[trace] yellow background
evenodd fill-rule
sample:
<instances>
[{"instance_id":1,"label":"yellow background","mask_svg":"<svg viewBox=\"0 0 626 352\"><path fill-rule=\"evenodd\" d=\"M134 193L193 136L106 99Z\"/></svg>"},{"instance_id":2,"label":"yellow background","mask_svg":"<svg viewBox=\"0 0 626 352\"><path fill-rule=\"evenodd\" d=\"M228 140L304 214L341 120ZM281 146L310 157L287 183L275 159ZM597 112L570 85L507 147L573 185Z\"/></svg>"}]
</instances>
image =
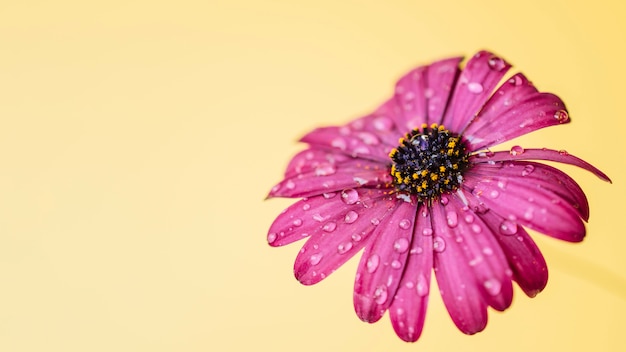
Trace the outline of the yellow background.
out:
<instances>
[{"instance_id":1,"label":"yellow background","mask_svg":"<svg viewBox=\"0 0 626 352\"><path fill-rule=\"evenodd\" d=\"M0 351L485 351L624 350L626 305L625 161L626 13L619 1L213 1L1 1L0 12ZM572 124L544 130L515 142L527 147L562 148L595 164L614 179L611 185L573 167L565 167L587 192L592 209L587 240L576 246L536 235L552 273L546 291L530 300L517 288L513 306L504 313L491 312L487 330L474 336L463 335L453 326L436 291L432 296L423 337L415 344L405 344L396 337L386 316L374 326L360 322L353 312L351 294L356 260L318 285L304 288L292 276L292 265L300 244L277 249L266 246L268 225L291 200L262 201L270 187L279 180L290 157L303 146L294 143L304 132L319 125L343 123L369 111L391 94L395 80L413 66L451 55L470 55L482 48L495 50L524 72L541 90L555 92L565 100L572 117Z\"/></svg>"}]
</instances>

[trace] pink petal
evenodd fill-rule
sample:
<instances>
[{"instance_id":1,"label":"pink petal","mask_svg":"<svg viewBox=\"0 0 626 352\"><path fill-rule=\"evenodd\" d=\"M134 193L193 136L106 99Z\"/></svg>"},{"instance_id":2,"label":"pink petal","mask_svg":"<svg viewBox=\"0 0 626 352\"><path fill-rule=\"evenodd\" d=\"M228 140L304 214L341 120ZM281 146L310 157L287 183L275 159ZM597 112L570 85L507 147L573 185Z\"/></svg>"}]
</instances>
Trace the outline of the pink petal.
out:
<instances>
[{"instance_id":1,"label":"pink petal","mask_svg":"<svg viewBox=\"0 0 626 352\"><path fill-rule=\"evenodd\" d=\"M325 149L310 148L299 152L290 161L285 172L285 178L293 177L306 172L314 171L329 165L333 166L351 160L352 158L338 151Z\"/></svg>"},{"instance_id":2,"label":"pink petal","mask_svg":"<svg viewBox=\"0 0 626 352\"><path fill-rule=\"evenodd\" d=\"M553 161L580 167L594 174L598 177L605 181L611 182L611 180L601 171L585 161L562 150L558 151L545 148L539 149L522 149L522 152L513 153L505 151L495 152L482 152L475 155L470 158L470 162L475 163L485 163L502 161L525 160L542 160Z\"/></svg>"},{"instance_id":3,"label":"pink petal","mask_svg":"<svg viewBox=\"0 0 626 352\"><path fill-rule=\"evenodd\" d=\"M511 66L507 62L491 53L485 51L481 51L474 55L467 63L458 80L447 111L446 112L442 124L451 131L462 131L472 118L476 115L486 102L501 79Z\"/></svg>"},{"instance_id":4,"label":"pink petal","mask_svg":"<svg viewBox=\"0 0 626 352\"><path fill-rule=\"evenodd\" d=\"M373 241L366 247L357 270L353 297L355 310L360 319L370 323L378 321L391 304L399 284L402 274L405 269L410 248L413 226L417 209L415 204L398 200L396 209L388 218L383 220L373 234Z\"/></svg>"},{"instance_id":5,"label":"pink petal","mask_svg":"<svg viewBox=\"0 0 626 352\"><path fill-rule=\"evenodd\" d=\"M340 127L322 127L316 129L302 137L300 141L307 143L317 148L328 149L339 151L353 157L357 157L377 161L384 163L389 162L388 154L395 146L384 144L377 134L366 131L356 131L349 126L342 126Z\"/></svg>"},{"instance_id":6,"label":"pink petal","mask_svg":"<svg viewBox=\"0 0 626 352\"><path fill-rule=\"evenodd\" d=\"M392 180L388 166L380 163L362 159L350 158L344 161L335 163L331 161L318 162L314 161L301 168L301 172L286 178L271 189L268 197L306 197L353 188L368 186L377 186L389 184Z\"/></svg>"},{"instance_id":7,"label":"pink petal","mask_svg":"<svg viewBox=\"0 0 626 352\"><path fill-rule=\"evenodd\" d=\"M439 123L449 100L450 92L459 71L458 66L463 57L456 57L435 62L430 65L416 68L404 76L397 82L395 92L396 112L395 117L400 130L404 130L403 135L424 123L428 124Z\"/></svg>"},{"instance_id":8,"label":"pink petal","mask_svg":"<svg viewBox=\"0 0 626 352\"><path fill-rule=\"evenodd\" d=\"M585 227L576 210L569 204L553 193L544 189L535 187L533 183L518 179L504 176L476 176L467 172L463 186L472 194L467 196L474 198L485 206L503 217L550 236L567 241L576 242L582 241L585 235Z\"/></svg>"},{"instance_id":9,"label":"pink petal","mask_svg":"<svg viewBox=\"0 0 626 352\"><path fill-rule=\"evenodd\" d=\"M460 247L469 266L476 280L475 284L483 295L485 302L497 310L502 311L509 307L512 301L513 291L509 268L507 260L494 236L492 229L476 214L467 207L454 194L445 207L446 222L449 228L449 232Z\"/></svg>"},{"instance_id":10,"label":"pink petal","mask_svg":"<svg viewBox=\"0 0 626 352\"><path fill-rule=\"evenodd\" d=\"M481 215L481 216L497 235L495 236L506 256L513 274L513 278L529 297L534 297L545 288L548 280L548 269L545 261L539 249L532 239L522 227L511 221L503 218L492 212L487 212Z\"/></svg>"},{"instance_id":11,"label":"pink petal","mask_svg":"<svg viewBox=\"0 0 626 352\"><path fill-rule=\"evenodd\" d=\"M500 162L493 164L485 163L477 164L467 173L479 177L484 176L488 177L497 176L520 179L521 182L526 182L540 188L550 191L577 210L578 214L586 221L589 217L589 207L587 199L584 193L580 187L573 179L563 172L553 167L535 162L512 161L510 162Z\"/></svg>"},{"instance_id":12,"label":"pink petal","mask_svg":"<svg viewBox=\"0 0 626 352\"><path fill-rule=\"evenodd\" d=\"M278 216L270 227L268 241L271 246L282 246L310 236L315 233L323 231L324 225L329 221L340 222L347 218L357 220L350 211L364 211L360 208L366 208L374 206L378 200L388 196L385 190L360 188L353 190L346 190L344 194L334 193L302 199L286 209Z\"/></svg>"},{"instance_id":13,"label":"pink petal","mask_svg":"<svg viewBox=\"0 0 626 352\"><path fill-rule=\"evenodd\" d=\"M447 224L446 211L441 204L435 203L431 212L434 234L433 240L434 260L434 269L441 296L448 311L455 325L464 333L471 334L481 331L485 328L487 321L487 305L482 294L477 285L477 281L460 245L456 241L456 237L452 230Z\"/></svg>"},{"instance_id":14,"label":"pink petal","mask_svg":"<svg viewBox=\"0 0 626 352\"><path fill-rule=\"evenodd\" d=\"M421 334L423 328L427 307L430 287L431 273L433 265L432 238L432 233L430 215L426 206L422 204L418 210L412 237L411 245L405 268L397 291L389 310L392 325L397 335L405 341L410 342L417 341Z\"/></svg>"},{"instance_id":15,"label":"pink petal","mask_svg":"<svg viewBox=\"0 0 626 352\"><path fill-rule=\"evenodd\" d=\"M387 218L394 209L397 199L386 196L378 199L357 203L352 206L343 206L338 213L339 217L333 217L314 224L315 228L311 232L311 236L300 251L295 261L294 272L297 279L304 285L311 285L320 281L332 273L366 245L371 242L372 232L376 229L379 222ZM377 218L377 222L372 221ZM317 222L318 218L313 220Z\"/></svg>"},{"instance_id":16,"label":"pink petal","mask_svg":"<svg viewBox=\"0 0 626 352\"><path fill-rule=\"evenodd\" d=\"M373 133L380 138L381 142L390 147L397 147L398 139L406 134L408 131L403 125L399 130L396 121L400 118L396 115L400 114L394 98L391 98L370 114L351 122L347 125L354 131L367 131Z\"/></svg>"}]
</instances>

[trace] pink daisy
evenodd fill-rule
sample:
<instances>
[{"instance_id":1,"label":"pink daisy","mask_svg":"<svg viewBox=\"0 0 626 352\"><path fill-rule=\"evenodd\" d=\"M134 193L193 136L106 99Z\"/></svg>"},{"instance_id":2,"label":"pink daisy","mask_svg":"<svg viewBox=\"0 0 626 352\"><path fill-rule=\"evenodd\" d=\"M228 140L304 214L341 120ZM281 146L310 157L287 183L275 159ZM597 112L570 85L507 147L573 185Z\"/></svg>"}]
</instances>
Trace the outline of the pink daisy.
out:
<instances>
[{"instance_id":1,"label":"pink daisy","mask_svg":"<svg viewBox=\"0 0 626 352\"><path fill-rule=\"evenodd\" d=\"M412 70L397 82L394 95L372 113L342 126L317 128L300 139L309 146L293 158L287 167L284 180L271 189L269 196L302 198L279 215L269 230L268 241L271 246L281 246L308 237L295 261L294 274L302 284L311 285L323 280L359 251L364 250L356 274L353 296L355 311L364 322L376 322L388 311L395 332L404 341L416 341L422 332L430 288L431 272L435 275L443 301L455 325L466 334L477 333L486 327L488 306L500 311L510 306L513 294L512 280L532 298L545 287L548 278L546 262L525 228L567 241L578 242L583 239L589 212L586 196L576 182L561 170L532 160L544 160L579 166L610 182L606 175L588 163L566 152L543 148L527 149L517 146L505 151L490 151L498 144L545 127L567 123L570 119L564 104L556 95L540 92L519 72L497 87L511 65L489 52L481 51L468 60L463 69L460 57L446 59Z\"/></svg>"}]
</instances>

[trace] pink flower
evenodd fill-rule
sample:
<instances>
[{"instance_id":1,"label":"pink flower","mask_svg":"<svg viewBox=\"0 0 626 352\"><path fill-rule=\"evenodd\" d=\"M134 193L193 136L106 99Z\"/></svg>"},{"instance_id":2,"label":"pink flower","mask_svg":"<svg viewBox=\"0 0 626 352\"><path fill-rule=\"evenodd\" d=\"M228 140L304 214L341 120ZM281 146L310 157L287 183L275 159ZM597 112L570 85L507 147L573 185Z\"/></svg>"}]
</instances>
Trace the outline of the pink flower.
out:
<instances>
[{"instance_id":1,"label":"pink flower","mask_svg":"<svg viewBox=\"0 0 626 352\"><path fill-rule=\"evenodd\" d=\"M513 280L532 298L546 286L548 275L544 259L525 227L565 241L578 242L584 238L589 209L585 194L574 180L558 169L532 160L545 160L579 166L610 182L606 175L588 163L566 152L543 148L527 149L517 146L505 151L490 151L498 144L545 127L567 123L570 119L564 104L556 95L540 92L519 72L498 86L511 64L488 52L480 51L460 67L462 58L445 59L412 70L397 82L394 95L372 113L342 126L317 128L300 139L309 146L293 158L287 167L284 180L271 189L269 196L303 198L279 215L270 228L268 241L271 246L281 246L308 237L295 261L294 274L302 284L312 285L327 277L360 250L364 249L357 271L354 289L354 306L358 317L367 322L376 322L388 311L395 333L405 341L416 341L422 332L433 270L446 307L453 321L463 333L472 334L484 329L487 322L487 306L501 311L511 306Z\"/></svg>"}]
</instances>

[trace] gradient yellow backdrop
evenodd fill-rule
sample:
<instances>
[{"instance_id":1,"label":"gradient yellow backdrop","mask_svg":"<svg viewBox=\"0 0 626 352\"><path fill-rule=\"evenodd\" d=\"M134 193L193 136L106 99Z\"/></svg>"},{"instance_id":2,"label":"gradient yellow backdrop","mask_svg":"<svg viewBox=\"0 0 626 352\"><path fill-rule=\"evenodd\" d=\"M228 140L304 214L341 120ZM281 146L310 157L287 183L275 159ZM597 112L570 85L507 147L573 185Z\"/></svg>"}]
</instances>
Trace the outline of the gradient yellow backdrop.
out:
<instances>
[{"instance_id":1,"label":"gradient yellow backdrop","mask_svg":"<svg viewBox=\"0 0 626 352\"><path fill-rule=\"evenodd\" d=\"M0 2L0 351L555 351L625 350L626 283L625 182L626 123L624 118L626 13L618 1L254 1L25 1ZM587 192L592 209L587 238L582 244L566 244L536 234L552 273L546 291L530 300L517 288L513 306L504 313L491 312L487 330L474 336L461 335L452 324L437 293L433 294L422 339L414 345L397 339L386 317L373 326L360 322L353 312L351 294L356 261L352 261L319 285L303 288L292 276L292 264L300 245L276 249L267 247L265 236L271 221L291 200L262 201L270 187L279 180L289 158L302 147L294 141L307 130L323 124L340 124L367 112L391 94L394 81L411 67L450 55L469 55L481 48L493 49L526 73L541 90L556 92L565 100L573 119L570 125L547 129L515 142L524 146L562 148L595 164L613 178L612 186L576 168L565 167Z\"/></svg>"}]
</instances>

